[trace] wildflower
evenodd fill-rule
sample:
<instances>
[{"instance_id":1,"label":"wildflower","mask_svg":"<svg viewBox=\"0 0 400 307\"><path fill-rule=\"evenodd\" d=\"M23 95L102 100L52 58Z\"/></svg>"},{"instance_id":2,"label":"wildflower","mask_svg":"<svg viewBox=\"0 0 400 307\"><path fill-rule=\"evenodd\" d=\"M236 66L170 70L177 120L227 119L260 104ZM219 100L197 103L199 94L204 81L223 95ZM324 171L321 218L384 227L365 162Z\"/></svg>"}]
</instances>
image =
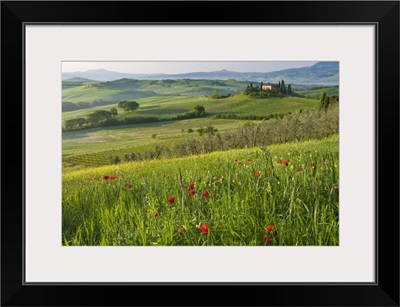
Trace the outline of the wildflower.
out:
<instances>
[{"instance_id":1,"label":"wildflower","mask_svg":"<svg viewBox=\"0 0 400 307\"><path fill-rule=\"evenodd\" d=\"M117 178L116 176L112 175L110 178L110 180L113 180Z\"/></svg>"},{"instance_id":2,"label":"wildflower","mask_svg":"<svg viewBox=\"0 0 400 307\"><path fill-rule=\"evenodd\" d=\"M187 232L186 228L184 227L182 227L178 229L178 233L182 235Z\"/></svg>"},{"instance_id":3,"label":"wildflower","mask_svg":"<svg viewBox=\"0 0 400 307\"><path fill-rule=\"evenodd\" d=\"M93 180L98 180L98 178L96 177L94 177Z\"/></svg>"},{"instance_id":4,"label":"wildflower","mask_svg":"<svg viewBox=\"0 0 400 307\"><path fill-rule=\"evenodd\" d=\"M200 230L203 232L201 233L208 234L208 228L207 224L203 224L200 226Z\"/></svg>"},{"instance_id":5,"label":"wildflower","mask_svg":"<svg viewBox=\"0 0 400 307\"><path fill-rule=\"evenodd\" d=\"M337 186L335 186L333 191L336 193L340 192L339 191L339 187Z\"/></svg>"},{"instance_id":6,"label":"wildflower","mask_svg":"<svg viewBox=\"0 0 400 307\"><path fill-rule=\"evenodd\" d=\"M311 165L312 168L314 168L316 164L315 162L312 162Z\"/></svg>"},{"instance_id":7,"label":"wildflower","mask_svg":"<svg viewBox=\"0 0 400 307\"><path fill-rule=\"evenodd\" d=\"M266 170L265 173L266 176L270 175L269 174L268 170Z\"/></svg>"},{"instance_id":8,"label":"wildflower","mask_svg":"<svg viewBox=\"0 0 400 307\"><path fill-rule=\"evenodd\" d=\"M221 177L221 179L220 177L218 181L221 183L224 181L224 178Z\"/></svg>"},{"instance_id":9,"label":"wildflower","mask_svg":"<svg viewBox=\"0 0 400 307\"><path fill-rule=\"evenodd\" d=\"M284 160L286 161L282 161L282 165L287 166L288 166L289 160Z\"/></svg>"},{"instance_id":10,"label":"wildflower","mask_svg":"<svg viewBox=\"0 0 400 307\"><path fill-rule=\"evenodd\" d=\"M253 161L252 158L248 158L247 160L248 162L252 162Z\"/></svg>"},{"instance_id":11,"label":"wildflower","mask_svg":"<svg viewBox=\"0 0 400 307\"><path fill-rule=\"evenodd\" d=\"M277 163L280 164L282 164L282 160L280 158Z\"/></svg>"},{"instance_id":12,"label":"wildflower","mask_svg":"<svg viewBox=\"0 0 400 307\"><path fill-rule=\"evenodd\" d=\"M259 177L260 175L260 171L258 170L257 169L254 173L256 177Z\"/></svg>"},{"instance_id":13,"label":"wildflower","mask_svg":"<svg viewBox=\"0 0 400 307\"><path fill-rule=\"evenodd\" d=\"M155 217L159 216L159 212L157 211L155 211L154 214L154 216L157 216Z\"/></svg>"},{"instance_id":14,"label":"wildflower","mask_svg":"<svg viewBox=\"0 0 400 307\"><path fill-rule=\"evenodd\" d=\"M193 195L197 192L196 191L192 189L192 190L189 191L190 196L191 195Z\"/></svg>"},{"instance_id":15,"label":"wildflower","mask_svg":"<svg viewBox=\"0 0 400 307\"><path fill-rule=\"evenodd\" d=\"M194 189L195 185L195 183L190 183L188 186L189 189L192 190Z\"/></svg>"},{"instance_id":16,"label":"wildflower","mask_svg":"<svg viewBox=\"0 0 400 307\"><path fill-rule=\"evenodd\" d=\"M126 186L126 188L130 189L134 186L130 183L128 183L124 186Z\"/></svg>"},{"instance_id":17,"label":"wildflower","mask_svg":"<svg viewBox=\"0 0 400 307\"><path fill-rule=\"evenodd\" d=\"M204 197L208 197L209 195L209 191L208 190L204 190L202 194Z\"/></svg>"},{"instance_id":18,"label":"wildflower","mask_svg":"<svg viewBox=\"0 0 400 307\"><path fill-rule=\"evenodd\" d=\"M170 203L174 203L175 199L175 198L176 197L172 196L168 198L168 202Z\"/></svg>"},{"instance_id":19,"label":"wildflower","mask_svg":"<svg viewBox=\"0 0 400 307\"><path fill-rule=\"evenodd\" d=\"M268 243L272 243L272 239L267 235L264 235L262 239L264 242Z\"/></svg>"},{"instance_id":20,"label":"wildflower","mask_svg":"<svg viewBox=\"0 0 400 307\"><path fill-rule=\"evenodd\" d=\"M274 226L270 224L271 225L266 226L266 230L269 234L270 233L275 230L275 227Z\"/></svg>"},{"instance_id":21,"label":"wildflower","mask_svg":"<svg viewBox=\"0 0 400 307\"><path fill-rule=\"evenodd\" d=\"M243 163L240 161L238 161L237 164L240 165Z\"/></svg>"},{"instance_id":22,"label":"wildflower","mask_svg":"<svg viewBox=\"0 0 400 307\"><path fill-rule=\"evenodd\" d=\"M109 179L109 176L105 175L103 177L104 181L105 180Z\"/></svg>"}]
</instances>

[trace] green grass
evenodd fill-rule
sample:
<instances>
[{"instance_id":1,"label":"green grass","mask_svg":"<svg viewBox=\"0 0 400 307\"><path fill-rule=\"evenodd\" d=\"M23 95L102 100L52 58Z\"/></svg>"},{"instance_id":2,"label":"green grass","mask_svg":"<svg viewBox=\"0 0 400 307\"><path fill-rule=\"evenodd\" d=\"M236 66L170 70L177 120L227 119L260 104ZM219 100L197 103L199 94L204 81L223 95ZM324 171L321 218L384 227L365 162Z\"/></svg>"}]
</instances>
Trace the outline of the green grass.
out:
<instances>
[{"instance_id":1,"label":"green grass","mask_svg":"<svg viewBox=\"0 0 400 307\"><path fill-rule=\"evenodd\" d=\"M259 99L251 98L241 94L240 94L224 99L209 100L203 104L207 112L214 114L218 114L222 113L227 114L232 114L244 116L253 115L285 114L302 109L314 108L318 105L319 101L314 99L308 99L297 97L285 97L281 98L275 97L263 99Z\"/></svg>"},{"instance_id":2,"label":"green grass","mask_svg":"<svg viewBox=\"0 0 400 307\"><path fill-rule=\"evenodd\" d=\"M183 158L130 163L65 173L62 178L62 245L88 245L173 246L201 246L205 245L224 246L300 246L311 245L322 246L339 244L338 163L338 135L324 139L275 145L264 148L241 149ZM208 234L203 233L199 228L205 223L208 227ZM272 225L276 228L270 234L265 230L267 225ZM103 179L103 175L116 176L115 180ZM194 184L193 196L189 192L189 184ZM278 160L289 160L288 165L284 165ZM174 195L174 203L167 201ZM208 197L203 195L207 189Z\"/></svg>"}]
</instances>

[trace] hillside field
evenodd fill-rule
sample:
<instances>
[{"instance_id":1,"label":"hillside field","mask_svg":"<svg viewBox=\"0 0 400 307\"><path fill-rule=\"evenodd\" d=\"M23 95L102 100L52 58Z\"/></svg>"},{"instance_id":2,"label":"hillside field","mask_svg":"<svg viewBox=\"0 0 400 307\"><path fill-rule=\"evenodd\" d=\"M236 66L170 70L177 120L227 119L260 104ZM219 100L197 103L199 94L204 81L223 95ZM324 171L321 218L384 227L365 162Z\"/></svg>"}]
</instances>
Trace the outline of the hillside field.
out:
<instances>
[{"instance_id":1,"label":"hillside field","mask_svg":"<svg viewBox=\"0 0 400 307\"><path fill-rule=\"evenodd\" d=\"M275 145L259 148L233 150L183 158L146 161L89 169L63 174L62 201L62 245L173 246L306 246L338 246L339 240L338 135L324 139Z\"/></svg>"},{"instance_id":2,"label":"hillside field","mask_svg":"<svg viewBox=\"0 0 400 307\"><path fill-rule=\"evenodd\" d=\"M239 94L230 97L219 99L215 99L210 97L196 96L172 96L168 97L160 96L137 99L134 100L139 103L139 107L135 112L127 113L118 109L119 115L115 118L120 119L134 117L157 117L160 119L166 119L171 118L179 114L183 114L191 111L197 105L203 105L209 117L218 114L233 114L242 116L255 115L284 114L302 109L315 108L319 103L318 99L309 99L298 97L284 97L282 98L274 97L263 99L252 98ZM79 117L84 117L91 112L99 110L109 110L114 107L117 108L117 103L108 105L67 112L63 112L63 120L73 119Z\"/></svg>"},{"instance_id":3,"label":"hillside field","mask_svg":"<svg viewBox=\"0 0 400 307\"><path fill-rule=\"evenodd\" d=\"M76 103L81 102L108 101L116 103L121 100L135 99L144 97L155 96L177 96L181 95L190 96L211 96L215 88L218 89L220 94L233 94L244 90L249 82L241 82L233 80L226 80L222 81L216 80L148 80L121 79L119 80L106 82L88 81L83 82L63 80L62 102L66 101Z\"/></svg>"}]
</instances>

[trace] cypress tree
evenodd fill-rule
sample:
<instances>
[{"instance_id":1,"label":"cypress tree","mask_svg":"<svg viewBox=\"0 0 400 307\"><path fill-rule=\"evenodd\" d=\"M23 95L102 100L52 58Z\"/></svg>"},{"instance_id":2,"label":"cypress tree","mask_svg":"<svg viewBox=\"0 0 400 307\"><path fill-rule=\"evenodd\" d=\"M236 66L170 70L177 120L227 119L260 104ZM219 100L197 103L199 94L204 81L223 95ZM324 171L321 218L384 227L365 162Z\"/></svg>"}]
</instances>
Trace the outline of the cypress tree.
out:
<instances>
[{"instance_id":1,"label":"cypress tree","mask_svg":"<svg viewBox=\"0 0 400 307\"><path fill-rule=\"evenodd\" d=\"M286 91L284 79L283 81L282 79L280 85L281 83L281 91L284 95Z\"/></svg>"}]
</instances>

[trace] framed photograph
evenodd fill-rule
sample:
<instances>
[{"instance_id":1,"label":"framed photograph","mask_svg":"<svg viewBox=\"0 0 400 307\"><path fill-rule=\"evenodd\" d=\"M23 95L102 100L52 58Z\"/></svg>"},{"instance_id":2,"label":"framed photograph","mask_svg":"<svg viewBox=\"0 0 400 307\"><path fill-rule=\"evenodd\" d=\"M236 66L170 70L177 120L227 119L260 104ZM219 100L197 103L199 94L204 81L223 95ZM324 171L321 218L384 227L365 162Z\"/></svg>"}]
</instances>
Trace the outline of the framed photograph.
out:
<instances>
[{"instance_id":1,"label":"framed photograph","mask_svg":"<svg viewBox=\"0 0 400 307\"><path fill-rule=\"evenodd\" d=\"M308 306L399 306L399 142L399 1L378 1L333 2L323 1L191 2L147 1L33 2L3 1L1 5L2 47L2 102L1 305L6 306L167 306L171 305Z\"/></svg>"}]
</instances>

